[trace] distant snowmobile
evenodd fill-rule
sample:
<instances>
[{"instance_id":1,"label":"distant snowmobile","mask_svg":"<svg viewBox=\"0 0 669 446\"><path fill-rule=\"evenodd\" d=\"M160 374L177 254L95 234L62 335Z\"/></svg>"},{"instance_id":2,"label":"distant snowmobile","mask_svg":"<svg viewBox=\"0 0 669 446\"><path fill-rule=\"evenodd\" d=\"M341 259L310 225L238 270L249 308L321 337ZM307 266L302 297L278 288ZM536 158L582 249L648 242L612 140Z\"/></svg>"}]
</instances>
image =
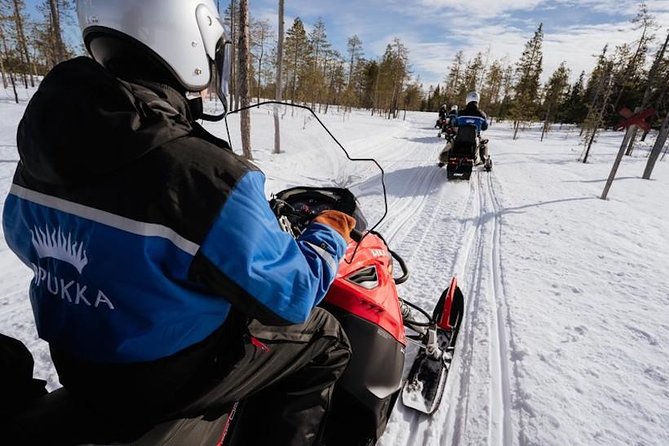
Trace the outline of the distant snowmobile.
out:
<instances>
[{"instance_id":1,"label":"distant snowmobile","mask_svg":"<svg viewBox=\"0 0 669 446\"><path fill-rule=\"evenodd\" d=\"M472 126L462 126L458 128L457 133L452 143L447 145L439 155L438 167L447 166L447 178L461 178L466 180L470 178L473 169L475 165L483 165L485 171L489 172L492 168L492 160L488 154L487 146L488 140L480 138L477 134L476 128Z\"/></svg>"}]
</instances>

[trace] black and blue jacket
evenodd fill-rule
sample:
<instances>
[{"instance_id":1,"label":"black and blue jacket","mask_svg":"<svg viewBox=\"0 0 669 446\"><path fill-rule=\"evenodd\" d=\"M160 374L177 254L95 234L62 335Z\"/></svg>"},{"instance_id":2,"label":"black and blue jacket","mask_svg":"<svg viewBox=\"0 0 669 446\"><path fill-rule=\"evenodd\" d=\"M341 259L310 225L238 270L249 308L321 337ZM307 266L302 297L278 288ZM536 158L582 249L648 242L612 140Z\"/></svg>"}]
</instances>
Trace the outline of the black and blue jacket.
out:
<instances>
[{"instance_id":1,"label":"black and blue jacket","mask_svg":"<svg viewBox=\"0 0 669 446\"><path fill-rule=\"evenodd\" d=\"M488 127L487 117L485 113L480 110L475 102L470 102L459 114L455 121L455 126L460 127L471 126L476 127L477 134L487 129Z\"/></svg>"},{"instance_id":2,"label":"black and blue jacket","mask_svg":"<svg viewBox=\"0 0 669 446\"><path fill-rule=\"evenodd\" d=\"M3 229L8 245L34 273L29 294L39 335L72 362L128 364L167 358L204 341L221 327L232 307L266 324L291 324L305 321L313 307L323 298L335 276L346 246L342 237L329 227L313 223L297 241L281 230L265 199L263 174L253 165L232 152L226 142L209 135L194 119L184 95L165 85L120 81L89 58L78 58L59 65L48 74L30 102L18 130L19 163L3 212Z\"/></svg>"}]
</instances>

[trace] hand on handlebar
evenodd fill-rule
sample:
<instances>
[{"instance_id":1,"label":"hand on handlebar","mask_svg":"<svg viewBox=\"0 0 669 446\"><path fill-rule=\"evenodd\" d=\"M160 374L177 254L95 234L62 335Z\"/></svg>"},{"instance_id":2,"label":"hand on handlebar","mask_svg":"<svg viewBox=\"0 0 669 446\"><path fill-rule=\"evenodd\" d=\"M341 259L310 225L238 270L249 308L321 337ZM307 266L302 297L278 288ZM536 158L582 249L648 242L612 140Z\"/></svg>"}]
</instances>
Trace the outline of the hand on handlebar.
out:
<instances>
[{"instance_id":1,"label":"hand on handlebar","mask_svg":"<svg viewBox=\"0 0 669 446\"><path fill-rule=\"evenodd\" d=\"M334 210L327 210L320 213L313 221L319 223L324 224L329 226L339 233L343 237L347 244L351 242L351 233L354 229L356 224L356 220L348 214Z\"/></svg>"}]
</instances>

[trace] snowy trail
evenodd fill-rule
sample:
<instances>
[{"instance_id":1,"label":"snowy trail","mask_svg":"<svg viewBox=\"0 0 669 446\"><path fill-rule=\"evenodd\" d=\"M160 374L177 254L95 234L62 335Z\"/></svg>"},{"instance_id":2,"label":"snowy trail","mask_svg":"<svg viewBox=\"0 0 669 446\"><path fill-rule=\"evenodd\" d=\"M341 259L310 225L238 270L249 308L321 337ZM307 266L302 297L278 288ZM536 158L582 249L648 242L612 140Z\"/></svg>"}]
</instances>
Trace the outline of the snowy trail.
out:
<instances>
[{"instance_id":1,"label":"snowy trail","mask_svg":"<svg viewBox=\"0 0 669 446\"><path fill-rule=\"evenodd\" d=\"M486 131L496 165L491 173L476 172L469 181L447 181L445 170L436 168L437 154L444 144L431 127L432 113L407 113L407 121L385 119L355 110L353 115L327 114L327 125L354 157L375 157L386 171L388 215L378 229L407 263L411 277L398 288L401 297L430 310L454 273L465 295L465 315L444 396L437 411L430 417L407 410L398 402L379 446L512 445L669 444L667 401L669 326L666 321L669 283L666 272L669 256L666 249L669 215L665 204L669 199L669 165L658 162L656 178L649 182L639 178L646 161L645 152L624 159L609 201L598 200L619 146L621 134L604 131L589 165L575 162L581 147L577 128L557 129L539 144L540 131L531 128L515 141L512 126L498 122ZM19 262L0 237L0 332L23 340L35 357L35 376L47 380L50 391L60 386L46 344L38 338L26 289L33 272ZM7 195L17 161L15 134L24 106L0 102L0 191ZM319 158L295 159L293 149L278 157L260 156L261 169L276 168L278 181L299 182ZM367 215L380 216L379 176L375 166L356 166L347 178L367 195L363 208ZM257 114L254 129L260 148L272 147L272 135L261 122L266 116ZM300 142L302 128L285 121L285 146ZM223 124L211 128L217 136L226 134ZM407 346L407 360L414 359L415 345ZM307 139L305 145L313 145L321 139Z\"/></svg>"},{"instance_id":2,"label":"snowy trail","mask_svg":"<svg viewBox=\"0 0 669 446\"><path fill-rule=\"evenodd\" d=\"M459 340L458 353L453 363L449 380L441 406L431 418L412 412L398 404L380 445L399 445L472 444L511 445L518 436L514 429L513 397L515 386L512 363L509 328L510 318L502 276L501 236L502 230L501 204L496 191L494 173L475 172L469 181L447 181L444 170L435 167L436 155L444 142L433 138L432 150L425 149L417 156L418 146L404 147L404 162L396 157L386 164L389 195L393 196L388 217L379 229L394 250L403 256L410 268L411 279L399 288L400 296L428 309L432 308L451 276L456 275L465 294L466 315ZM433 133L417 125L406 130L422 141L428 142ZM402 193L395 197L394 193L396 180L401 180ZM410 360L414 354L411 346L407 355ZM412 169L400 168L409 164L415 165Z\"/></svg>"},{"instance_id":3,"label":"snowy trail","mask_svg":"<svg viewBox=\"0 0 669 446\"><path fill-rule=\"evenodd\" d=\"M488 220L491 226L488 235L492 234L487 260L490 266L489 272L492 276L489 280L486 294L490 297L493 313L491 320L491 344L490 353L493 382L491 388L491 407L490 440L491 444L511 444L513 436L511 422L511 391L508 336L506 322L510 317L505 303L506 299L502 277L501 250L501 222L500 207L493 184L493 174L483 176L481 183L486 183L485 187L481 187L482 203L486 202L486 206L481 208L481 215L486 215L492 211L492 217Z\"/></svg>"}]
</instances>

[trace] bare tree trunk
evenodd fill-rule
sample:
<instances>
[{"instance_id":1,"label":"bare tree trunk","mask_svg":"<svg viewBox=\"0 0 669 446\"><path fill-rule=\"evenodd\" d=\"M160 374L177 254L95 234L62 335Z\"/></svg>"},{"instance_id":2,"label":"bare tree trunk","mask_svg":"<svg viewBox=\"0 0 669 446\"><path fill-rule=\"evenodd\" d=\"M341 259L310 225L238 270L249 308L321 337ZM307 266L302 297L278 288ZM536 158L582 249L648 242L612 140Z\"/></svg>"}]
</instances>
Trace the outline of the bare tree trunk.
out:
<instances>
[{"instance_id":1,"label":"bare tree trunk","mask_svg":"<svg viewBox=\"0 0 669 446\"><path fill-rule=\"evenodd\" d=\"M249 30L248 0L240 0L239 13L239 56L238 63L239 67L238 88L241 109L250 106L249 87L250 49ZM241 113L240 122L242 146L243 155L246 159L253 160L250 133L251 129L250 110L243 110Z\"/></svg>"},{"instance_id":2,"label":"bare tree trunk","mask_svg":"<svg viewBox=\"0 0 669 446\"><path fill-rule=\"evenodd\" d=\"M8 86L7 79L5 74L4 61L3 63L4 57L0 57L0 72L2 79L3 87L5 90Z\"/></svg>"},{"instance_id":3,"label":"bare tree trunk","mask_svg":"<svg viewBox=\"0 0 669 446\"><path fill-rule=\"evenodd\" d=\"M9 54L6 40L3 31L2 27L0 25L0 39L2 43L3 56ZM19 102L18 96L16 88L16 83L13 74L11 70L9 70L9 76L13 91L16 103L18 104ZM4 81L4 75L3 78Z\"/></svg>"},{"instance_id":4,"label":"bare tree trunk","mask_svg":"<svg viewBox=\"0 0 669 446\"><path fill-rule=\"evenodd\" d=\"M262 65L262 61L264 53L264 44L261 44L260 57L259 55L258 62L258 78L257 83L258 81L257 90L257 102L260 103L261 89L261 81Z\"/></svg>"},{"instance_id":5,"label":"bare tree trunk","mask_svg":"<svg viewBox=\"0 0 669 446\"><path fill-rule=\"evenodd\" d=\"M661 151L666 142L669 135L669 113L667 113L657 138L649 156L642 178L645 179L650 179L653 170L656 162L659 157Z\"/></svg>"},{"instance_id":6,"label":"bare tree trunk","mask_svg":"<svg viewBox=\"0 0 669 446\"><path fill-rule=\"evenodd\" d=\"M0 22L0 41L2 41L3 46L2 51L0 54L0 72L2 76L2 80L4 89L6 89L8 86L7 78L5 74L4 59L7 55L6 44L3 30L2 26L2 22Z\"/></svg>"},{"instance_id":7,"label":"bare tree trunk","mask_svg":"<svg viewBox=\"0 0 669 446\"><path fill-rule=\"evenodd\" d=\"M278 37L277 60L276 85L276 91L275 96L277 101L282 101L282 77L283 55L284 33L284 0L279 0L278 23ZM281 146L280 137L280 124L278 106L275 105L274 110L274 127L275 131L274 136L274 148L273 153L277 154L280 153Z\"/></svg>"},{"instance_id":8,"label":"bare tree trunk","mask_svg":"<svg viewBox=\"0 0 669 446\"><path fill-rule=\"evenodd\" d=\"M374 88L374 97L372 107L372 115L373 117L375 111L378 107L379 97L379 87L380 69L380 65L377 70Z\"/></svg>"},{"instance_id":9,"label":"bare tree trunk","mask_svg":"<svg viewBox=\"0 0 669 446\"><path fill-rule=\"evenodd\" d=\"M543 142L545 134L547 133L549 125L549 121L550 113L552 107L552 103L549 103L546 114L543 127L540 141Z\"/></svg>"},{"instance_id":10,"label":"bare tree trunk","mask_svg":"<svg viewBox=\"0 0 669 446\"><path fill-rule=\"evenodd\" d=\"M603 99L602 105L597 113L597 117L592 126L592 134L588 138L587 144L585 152L582 163L587 163L587 162L592 145L596 138L598 131L603 119L605 111L612 93L614 82L615 82L613 74L609 74L607 77L607 84ZM626 137L630 133L626 132Z\"/></svg>"},{"instance_id":11,"label":"bare tree trunk","mask_svg":"<svg viewBox=\"0 0 669 446\"><path fill-rule=\"evenodd\" d=\"M9 75L15 99L15 103L18 104L19 102L16 86L16 83L14 78L13 73L10 72Z\"/></svg>"},{"instance_id":12,"label":"bare tree trunk","mask_svg":"<svg viewBox=\"0 0 669 446\"><path fill-rule=\"evenodd\" d=\"M60 21L60 16L58 6L58 0L49 0L52 38L52 43L54 46L54 52L56 64L64 61L66 57L62 36Z\"/></svg>"},{"instance_id":13,"label":"bare tree trunk","mask_svg":"<svg viewBox=\"0 0 669 446\"><path fill-rule=\"evenodd\" d=\"M230 93L231 109L233 110L239 108L239 100L237 82L238 75L237 73L238 69L237 64L232 64L231 69L231 78ZM236 19L237 4L236 0L230 0L230 38L232 42L238 41ZM237 52L236 45L232 45L231 54L231 60L236 60L237 56Z\"/></svg>"},{"instance_id":14,"label":"bare tree trunk","mask_svg":"<svg viewBox=\"0 0 669 446\"><path fill-rule=\"evenodd\" d=\"M631 156L633 152L635 142L638 131L638 127L634 125L631 129L631 136L628 143L625 154L627 156ZM639 111L640 111L640 107L635 110L635 113Z\"/></svg>"},{"instance_id":15,"label":"bare tree trunk","mask_svg":"<svg viewBox=\"0 0 669 446\"><path fill-rule=\"evenodd\" d=\"M14 8L14 18L16 26L16 35L22 58L26 69L30 69L31 62L23 27L23 20L19 6L20 6L18 0L13 0ZM34 78L31 72L30 77L31 86L34 87ZM26 77L24 72L23 74L25 87L28 88Z\"/></svg>"}]
</instances>

